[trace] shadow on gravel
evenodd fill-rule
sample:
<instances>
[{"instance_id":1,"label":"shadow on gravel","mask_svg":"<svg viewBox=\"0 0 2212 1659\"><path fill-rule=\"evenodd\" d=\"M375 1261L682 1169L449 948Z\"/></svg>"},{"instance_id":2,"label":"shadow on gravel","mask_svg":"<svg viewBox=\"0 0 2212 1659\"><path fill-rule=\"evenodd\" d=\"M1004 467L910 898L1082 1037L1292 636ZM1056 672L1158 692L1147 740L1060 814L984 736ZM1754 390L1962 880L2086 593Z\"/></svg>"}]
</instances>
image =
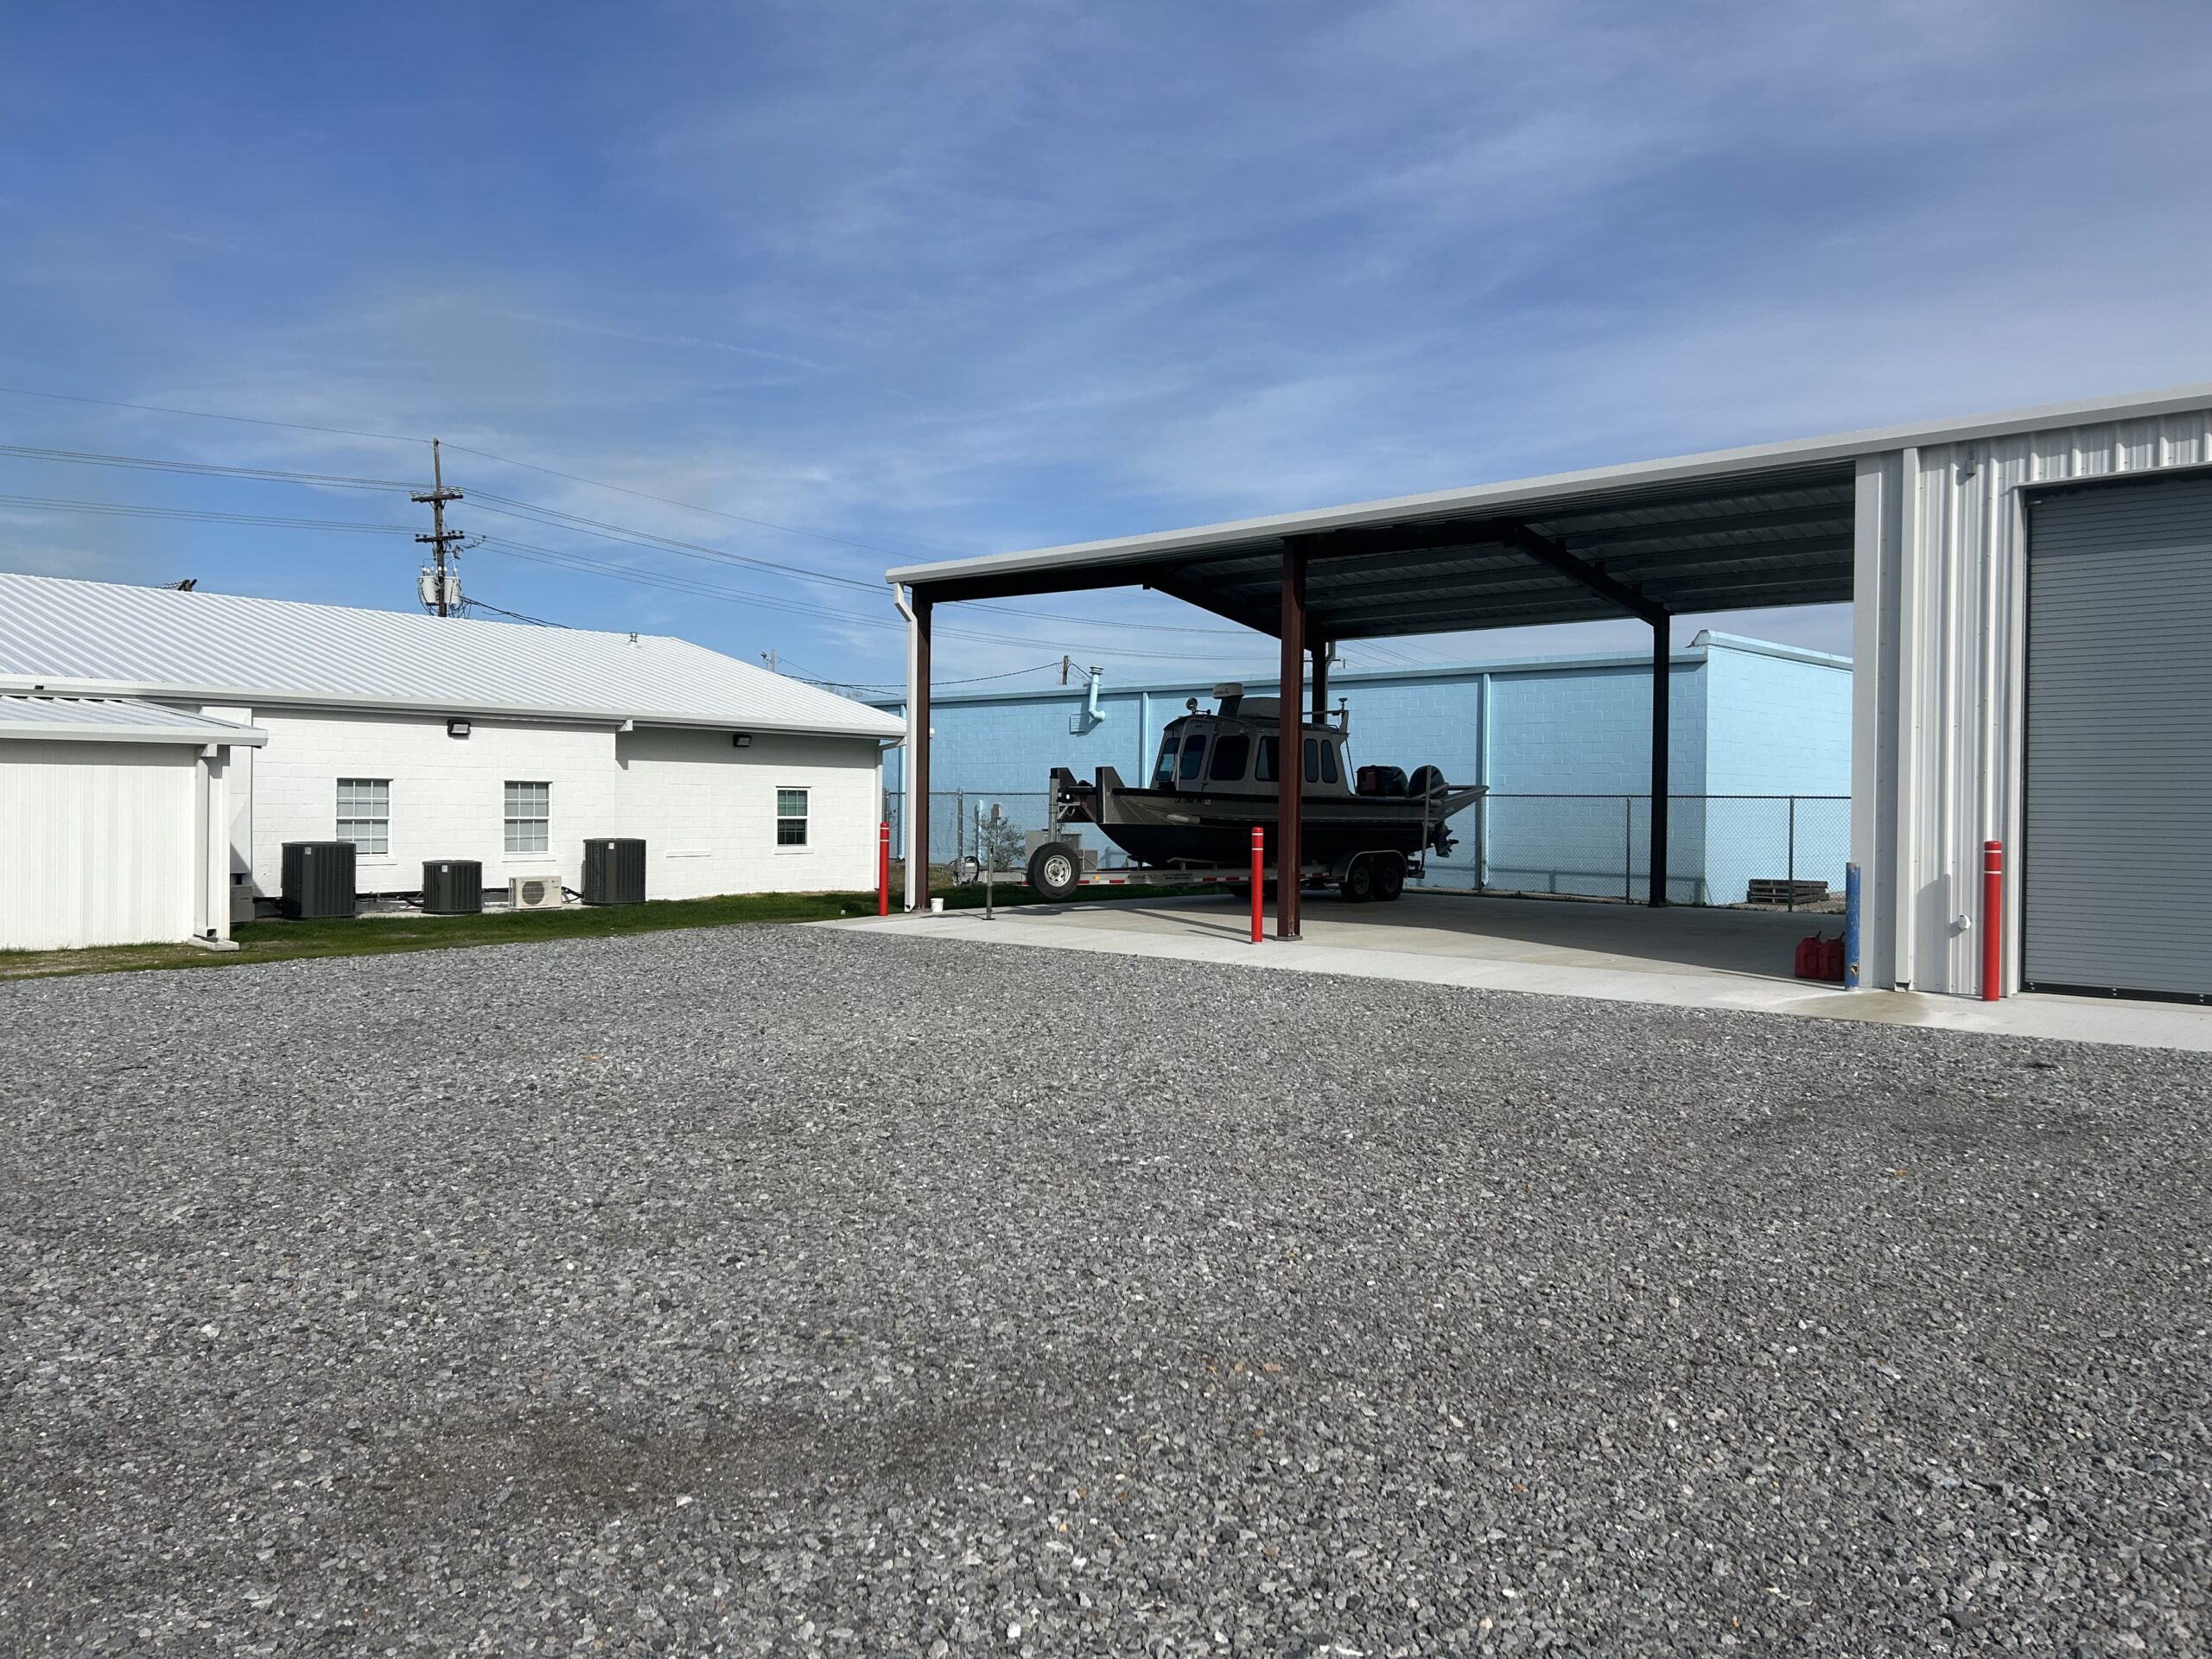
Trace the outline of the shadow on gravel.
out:
<instances>
[{"instance_id":1,"label":"shadow on gravel","mask_svg":"<svg viewBox=\"0 0 2212 1659\"><path fill-rule=\"evenodd\" d=\"M908 1491L936 1485L988 1461L988 1455L1031 1424L1035 1412L979 1401L893 1407L836 1416L778 1408L705 1427L655 1418L632 1409L558 1413L459 1427L444 1441L395 1469L382 1507L389 1520L407 1525L434 1511L450 1516L486 1511L516 1502L584 1516L704 1500L741 1508L803 1490L820 1499L843 1489Z\"/></svg>"}]
</instances>

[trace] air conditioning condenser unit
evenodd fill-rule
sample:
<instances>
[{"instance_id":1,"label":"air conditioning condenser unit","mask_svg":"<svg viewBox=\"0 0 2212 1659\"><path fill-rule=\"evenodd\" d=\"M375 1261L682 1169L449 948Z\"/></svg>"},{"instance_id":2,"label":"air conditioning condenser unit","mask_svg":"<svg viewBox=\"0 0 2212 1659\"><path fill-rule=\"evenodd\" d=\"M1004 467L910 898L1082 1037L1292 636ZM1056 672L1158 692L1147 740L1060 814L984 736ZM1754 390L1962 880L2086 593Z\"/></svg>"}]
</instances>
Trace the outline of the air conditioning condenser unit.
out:
<instances>
[{"instance_id":1,"label":"air conditioning condenser unit","mask_svg":"<svg viewBox=\"0 0 2212 1659\"><path fill-rule=\"evenodd\" d=\"M509 900L511 908L519 910L561 907L566 900L558 875L512 877L509 885Z\"/></svg>"}]
</instances>

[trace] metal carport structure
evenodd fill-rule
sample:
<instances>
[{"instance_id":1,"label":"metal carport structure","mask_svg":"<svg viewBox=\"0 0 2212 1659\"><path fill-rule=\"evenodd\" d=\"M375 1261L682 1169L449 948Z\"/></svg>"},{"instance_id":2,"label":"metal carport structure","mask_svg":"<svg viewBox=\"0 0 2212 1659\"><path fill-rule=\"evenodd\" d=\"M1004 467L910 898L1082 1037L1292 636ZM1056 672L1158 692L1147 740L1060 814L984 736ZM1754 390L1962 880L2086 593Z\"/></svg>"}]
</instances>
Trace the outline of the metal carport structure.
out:
<instances>
[{"instance_id":1,"label":"metal carport structure","mask_svg":"<svg viewBox=\"0 0 2212 1659\"><path fill-rule=\"evenodd\" d=\"M1979 988L1978 957L1960 942L1974 924L1967 895L1981 840L2018 837L2025 498L2039 484L2212 463L2212 385L1765 445L1074 545L904 567L888 571L909 620L909 798L927 802L931 619L945 604L1128 586L1147 587L1279 639L1284 753L1294 752L1305 709L1290 689L1311 683L1315 711L1325 705L1328 645L1351 640L1635 616L1654 632L1650 902L1665 903L1669 622L1678 614L1855 600L1853 856L1863 867L1863 982L1962 992ZM1296 869L1300 777L1282 768L1278 872ZM906 813L909 908L926 896L927 810ZM1298 934L1297 881L1278 874L1277 934ZM2017 931L2016 906L1998 925Z\"/></svg>"}]
</instances>

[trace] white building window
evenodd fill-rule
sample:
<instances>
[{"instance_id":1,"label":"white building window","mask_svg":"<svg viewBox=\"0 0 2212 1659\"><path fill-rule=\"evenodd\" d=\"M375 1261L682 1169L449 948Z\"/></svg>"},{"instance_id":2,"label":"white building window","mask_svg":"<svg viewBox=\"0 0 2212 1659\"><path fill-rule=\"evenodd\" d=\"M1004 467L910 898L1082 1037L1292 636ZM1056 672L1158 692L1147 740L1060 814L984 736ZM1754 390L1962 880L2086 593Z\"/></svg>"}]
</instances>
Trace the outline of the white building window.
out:
<instances>
[{"instance_id":1,"label":"white building window","mask_svg":"<svg viewBox=\"0 0 2212 1659\"><path fill-rule=\"evenodd\" d=\"M805 788L778 788L777 792L777 846L781 847L804 847L807 843L809 792Z\"/></svg>"},{"instance_id":2,"label":"white building window","mask_svg":"<svg viewBox=\"0 0 2212 1659\"><path fill-rule=\"evenodd\" d=\"M339 779L336 785L336 839L353 843L358 855L387 855L389 852L390 805L390 779Z\"/></svg>"},{"instance_id":3,"label":"white building window","mask_svg":"<svg viewBox=\"0 0 2212 1659\"><path fill-rule=\"evenodd\" d=\"M509 855L547 853L550 849L550 782L509 781L505 784L505 849Z\"/></svg>"}]
</instances>

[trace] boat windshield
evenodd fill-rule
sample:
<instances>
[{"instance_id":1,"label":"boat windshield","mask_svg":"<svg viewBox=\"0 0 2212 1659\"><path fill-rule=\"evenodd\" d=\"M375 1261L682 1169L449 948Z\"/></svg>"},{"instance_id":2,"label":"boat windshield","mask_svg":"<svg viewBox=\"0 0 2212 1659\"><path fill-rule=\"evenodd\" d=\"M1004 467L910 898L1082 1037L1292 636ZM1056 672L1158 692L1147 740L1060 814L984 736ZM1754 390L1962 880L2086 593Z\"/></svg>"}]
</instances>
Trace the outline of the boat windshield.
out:
<instances>
[{"instance_id":1,"label":"boat windshield","mask_svg":"<svg viewBox=\"0 0 2212 1659\"><path fill-rule=\"evenodd\" d=\"M1156 789L1171 788L1173 783L1177 752L1182 735L1179 729L1172 729L1164 734L1149 787Z\"/></svg>"}]
</instances>

